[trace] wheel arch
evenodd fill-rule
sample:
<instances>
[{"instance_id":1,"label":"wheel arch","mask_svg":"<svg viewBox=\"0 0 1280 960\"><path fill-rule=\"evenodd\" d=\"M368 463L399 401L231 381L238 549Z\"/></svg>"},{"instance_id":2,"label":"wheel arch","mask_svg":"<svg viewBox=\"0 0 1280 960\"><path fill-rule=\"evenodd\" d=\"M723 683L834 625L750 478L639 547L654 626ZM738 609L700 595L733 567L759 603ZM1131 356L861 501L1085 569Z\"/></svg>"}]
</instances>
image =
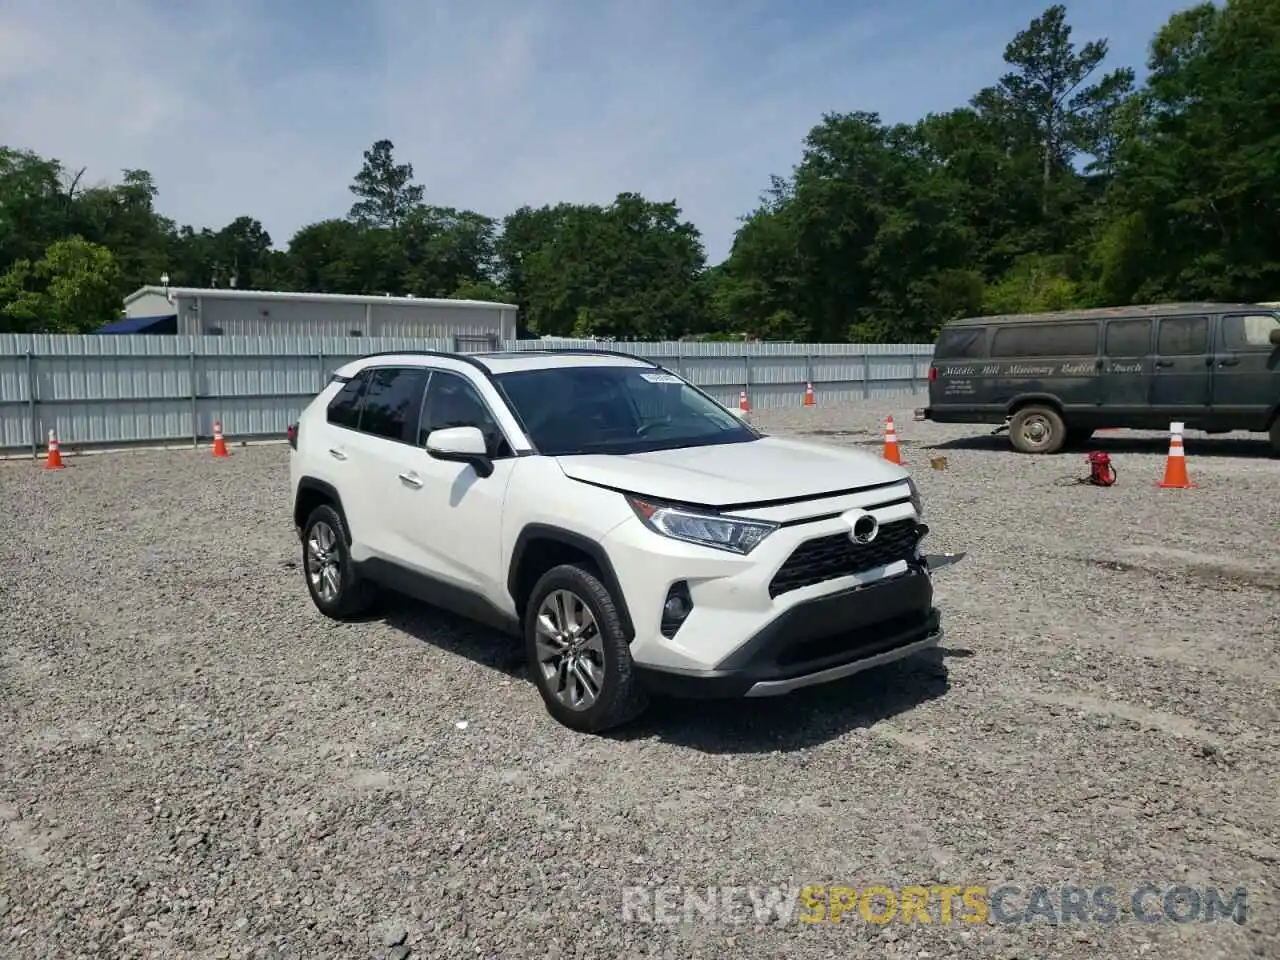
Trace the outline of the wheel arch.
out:
<instances>
[{"instance_id":1,"label":"wheel arch","mask_svg":"<svg viewBox=\"0 0 1280 960\"><path fill-rule=\"evenodd\" d=\"M295 495L293 512L295 527L301 529L307 518L316 507L327 504L337 511L342 517L346 546L351 547L352 537L349 521L346 516L339 493L334 486L325 481L304 475L299 481Z\"/></svg>"},{"instance_id":2,"label":"wheel arch","mask_svg":"<svg viewBox=\"0 0 1280 960\"><path fill-rule=\"evenodd\" d=\"M1065 407L1057 397L1050 394L1031 393L1027 394L1019 394L1009 401L1007 408L1007 415L1012 416L1020 410L1030 406L1046 406L1052 408L1058 415L1064 417L1065 423Z\"/></svg>"},{"instance_id":3,"label":"wheel arch","mask_svg":"<svg viewBox=\"0 0 1280 960\"><path fill-rule=\"evenodd\" d=\"M512 551L507 578L507 589L522 623L532 590L538 579L549 569L562 563L586 559L593 565L613 600L622 626L629 640L634 637L635 631L627 602L614 568L606 552L599 542L579 533L549 524L529 523L520 531Z\"/></svg>"}]
</instances>

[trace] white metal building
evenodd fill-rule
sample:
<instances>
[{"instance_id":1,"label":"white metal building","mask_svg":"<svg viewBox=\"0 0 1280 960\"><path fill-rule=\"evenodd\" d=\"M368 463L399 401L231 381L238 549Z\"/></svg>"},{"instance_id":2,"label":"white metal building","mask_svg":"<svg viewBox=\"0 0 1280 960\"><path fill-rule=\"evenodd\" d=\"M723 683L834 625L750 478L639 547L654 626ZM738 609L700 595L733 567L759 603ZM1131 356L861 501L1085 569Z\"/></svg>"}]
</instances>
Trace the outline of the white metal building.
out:
<instances>
[{"instance_id":1,"label":"white metal building","mask_svg":"<svg viewBox=\"0 0 1280 960\"><path fill-rule=\"evenodd\" d=\"M492 345L517 338L517 307L511 304L463 300L224 289L207 289L149 286L138 290L124 299L125 319L104 329L103 333L174 332L179 335L277 336L329 336L454 338L479 347L481 340Z\"/></svg>"}]
</instances>

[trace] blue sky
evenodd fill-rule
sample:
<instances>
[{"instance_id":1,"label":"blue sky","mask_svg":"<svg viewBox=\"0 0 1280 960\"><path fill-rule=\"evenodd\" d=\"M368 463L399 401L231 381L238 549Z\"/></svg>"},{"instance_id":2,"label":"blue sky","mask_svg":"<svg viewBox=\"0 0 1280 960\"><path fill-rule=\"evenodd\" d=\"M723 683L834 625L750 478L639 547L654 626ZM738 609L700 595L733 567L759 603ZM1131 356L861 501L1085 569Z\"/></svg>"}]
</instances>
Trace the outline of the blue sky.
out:
<instances>
[{"instance_id":1,"label":"blue sky","mask_svg":"<svg viewBox=\"0 0 1280 960\"><path fill-rule=\"evenodd\" d=\"M803 136L826 111L873 110L892 122L956 106L1001 74L1003 46L1048 4L1014 0L704 1L646 0L478 0L474 3L384 0L353 4L299 0L121 0L100 4L71 0L8 0L0 9L0 141L87 167L90 181L112 180L126 167L148 168L158 180L161 210L182 223L217 227L244 213L260 218L279 247L305 223L346 213L352 200L347 188L366 148L379 137L393 140L399 159L411 161L431 203L468 207L498 218L520 205L560 201L606 202L623 189L678 203L702 232L712 263L727 255L738 217L751 209L773 173L786 174L798 160ZM1067 5L1077 42L1104 36L1112 43L1108 66L1144 64L1149 40L1172 12L1192 4L1169 0L1080 0Z\"/></svg>"}]
</instances>

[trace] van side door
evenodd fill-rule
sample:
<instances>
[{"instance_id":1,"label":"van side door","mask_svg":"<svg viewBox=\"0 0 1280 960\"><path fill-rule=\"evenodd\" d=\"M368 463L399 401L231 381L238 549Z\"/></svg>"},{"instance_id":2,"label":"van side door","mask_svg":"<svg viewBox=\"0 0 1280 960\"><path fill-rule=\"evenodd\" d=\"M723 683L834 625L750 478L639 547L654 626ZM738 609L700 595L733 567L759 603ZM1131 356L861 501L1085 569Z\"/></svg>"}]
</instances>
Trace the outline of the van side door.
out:
<instances>
[{"instance_id":1,"label":"van side door","mask_svg":"<svg viewBox=\"0 0 1280 960\"><path fill-rule=\"evenodd\" d=\"M1189 316L1166 316L1158 318L1156 346L1151 391L1151 413L1190 424L1203 421L1210 411L1212 368L1213 361L1210 342L1210 318L1206 315Z\"/></svg>"},{"instance_id":2,"label":"van side door","mask_svg":"<svg viewBox=\"0 0 1280 960\"><path fill-rule=\"evenodd\" d=\"M1224 314L1220 319L1215 345L1213 377L1213 413L1223 429L1266 430L1269 413L1280 401L1280 346L1271 342L1272 331L1280 330L1280 319L1269 310Z\"/></svg>"},{"instance_id":3,"label":"van side door","mask_svg":"<svg viewBox=\"0 0 1280 960\"><path fill-rule=\"evenodd\" d=\"M1150 415L1150 400L1153 372L1153 320L1148 317L1114 319L1106 321L1103 352L1103 419L1113 426L1141 427L1133 419L1140 419Z\"/></svg>"}]
</instances>

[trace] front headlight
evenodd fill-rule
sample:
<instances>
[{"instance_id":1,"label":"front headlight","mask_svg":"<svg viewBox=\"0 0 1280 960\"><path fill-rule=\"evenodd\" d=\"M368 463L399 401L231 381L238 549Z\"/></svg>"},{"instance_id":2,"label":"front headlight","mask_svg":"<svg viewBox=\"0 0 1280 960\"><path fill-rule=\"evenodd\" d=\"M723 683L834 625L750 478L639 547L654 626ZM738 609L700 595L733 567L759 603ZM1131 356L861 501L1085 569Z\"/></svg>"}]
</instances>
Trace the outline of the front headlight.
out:
<instances>
[{"instance_id":1,"label":"front headlight","mask_svg":"<svg viewBox=\"0 0 1280 960\"><path fill-rule=\"evenodd\" d=\"M922 500L919 490L913 478L908 477L908 483L910 494L910 501L918 517L922 519L924 514Z\"/></svg>"},{"instance_id":2,"label":"front headlight","mask_svg":"<svg viewBox=\"0 0 1280 960\"><path fill-rule=\"evenodd\" d=\"M628 502L639 518L653 531L669 538L744 555L748 554L777 528L778 524L762 521L728 517L656 503L628 496Z\"/></svg>"}]
</instances>

